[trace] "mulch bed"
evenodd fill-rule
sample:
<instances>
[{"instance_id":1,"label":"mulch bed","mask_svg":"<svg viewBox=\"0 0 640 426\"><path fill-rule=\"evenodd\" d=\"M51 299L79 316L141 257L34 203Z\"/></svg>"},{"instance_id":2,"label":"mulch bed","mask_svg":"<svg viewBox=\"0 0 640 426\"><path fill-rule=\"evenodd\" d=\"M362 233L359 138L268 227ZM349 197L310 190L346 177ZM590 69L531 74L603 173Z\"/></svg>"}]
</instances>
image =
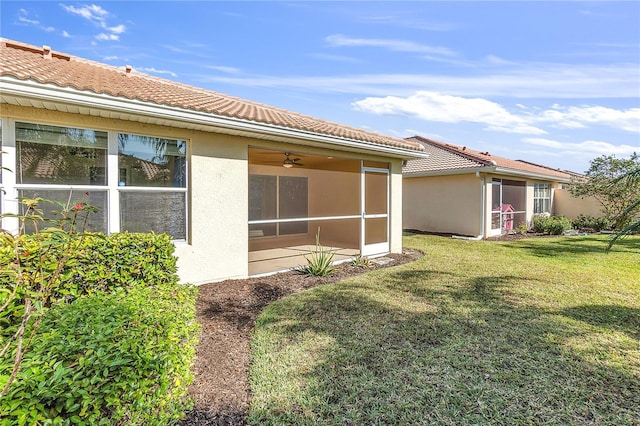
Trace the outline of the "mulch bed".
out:
<instances>
[{"instance_id":1,"label":"mulch bed","mask_svg":"<svg viewBox=\"0 0 640 426\"><path fill-rule=\"evenodd\" d=\"M375 269L397 265L414 260L422 256L420 252L406 249L402 254L390 254L386 256L394 261L384 265L372 263L370 268L358 268L346 263L336 265L335 273L327 277L314 277L302 275L294 271L280 273L268 276L235 280L229 280L199 286L197 305L197 319L202 327L200 339L194 364L195 379L189 390L195 404L193 410L187 413L181 425L245 425L250 397L248 372L251 360L250 355L250 337L257 316L270 303L285 296L320 285L334 282Z\"/></svg>"}]
</instances>

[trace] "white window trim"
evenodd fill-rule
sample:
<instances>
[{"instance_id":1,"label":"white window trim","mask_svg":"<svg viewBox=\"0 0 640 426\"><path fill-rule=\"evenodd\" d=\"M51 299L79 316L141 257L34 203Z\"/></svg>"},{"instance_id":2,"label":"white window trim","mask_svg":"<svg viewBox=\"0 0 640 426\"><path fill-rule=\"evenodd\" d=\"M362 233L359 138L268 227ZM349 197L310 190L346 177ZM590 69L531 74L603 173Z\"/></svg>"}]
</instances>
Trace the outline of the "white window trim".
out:
<instances>
[{"instance_id":1,"label":"white window trim","mask_svg":"<svg viewBox=\"0 0 640 426\"><path fill-rule=\"evenodd\" d=\"M551 184L545 183L539 182L541 183L534 183L533 202L533 210L534 214L550 213L551 207L551 201L552 191ZM548 210L540 212L536 212L536 200L547 200L546 204ZM549 195L541 197L535 194L539 192L541 187L544 188L544 192Z\"/></svg>"},{"instance_id":2,"label":"white window trim","mask_svg":"<svg viewBox=\"0 0 640 426\"><path fill-rule=\"evenodd\" d=\"M169 138L175 140L187 140L186 167L186 187L176 187L119 186L119 167L118 134L127 132L107 130L69 125L65 126L60 124L37 121L18 120L22 123L39 124L60 127L67 127L98 131L107 133L107 185L97 185L26 184L17 184L15 169L17 160L16 145L16 120L2 117L2 146L2 165L11 171L3 171L0 186L2 213L19 214L20 210L18 199L19 190L32 189L56 189L86 191L107 191L107 197L106 204L107 234L120 232L120 193L131 191L185 193L185 239L176 239L172 241L185 243L189 241L189 207L188 203L189 179L189 144L187 139ZM1 223L1 227L9 232L16 233L19 227L19 220L15 217L3 217Z\"/></svg>"}]
</instances>

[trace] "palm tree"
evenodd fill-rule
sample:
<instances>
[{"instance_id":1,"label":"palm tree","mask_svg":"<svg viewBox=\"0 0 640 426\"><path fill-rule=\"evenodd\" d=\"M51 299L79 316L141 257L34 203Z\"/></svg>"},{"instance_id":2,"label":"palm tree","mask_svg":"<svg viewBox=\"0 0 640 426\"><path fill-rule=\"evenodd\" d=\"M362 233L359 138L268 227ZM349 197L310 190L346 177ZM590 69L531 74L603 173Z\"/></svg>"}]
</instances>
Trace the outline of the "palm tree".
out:
<instances>
[{"instance_id":1,"label":"palm tree","mask_svg":"<svg viewBox=\"0 0 640 426\"><path fill-rule=\"evenodd\" d=\"M619 222L624 224L621 228L617 230L614 236L609 243L607 247L607 252L620 239L634 233L640 232L640 197L630 203L621 214ZM616 179L611 184L613 185L621 183L629 186L640 185L640 166L635 168Z\"/></svg>"}]
</instances>

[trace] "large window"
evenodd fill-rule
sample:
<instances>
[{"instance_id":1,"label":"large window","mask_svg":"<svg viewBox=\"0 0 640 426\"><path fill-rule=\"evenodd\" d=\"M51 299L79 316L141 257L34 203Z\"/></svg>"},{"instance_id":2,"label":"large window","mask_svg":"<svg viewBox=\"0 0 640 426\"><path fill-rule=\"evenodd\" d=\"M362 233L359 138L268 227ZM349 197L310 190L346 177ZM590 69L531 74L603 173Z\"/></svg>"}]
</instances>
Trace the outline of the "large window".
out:
<instances>
[{"instance_id":1,"label":"large window","mask_svg":"<svg viewBox=\"0 0 640 426\"><path fill-rule=\"evenodd\" d=\"M98 208L99 212L90 216L86 229L108 233L122 231L167 233L177 240L187 239L187 170L186 141L95 130L15 122L15 151L11 145L4 157L16 166L10 167L12 176L4 188L8 192L7 199L29 198L38 197L67 205L82 200ZM55 218L54 211L61 208L53 204L40 203L47 218ZM16 203L15 213L21 213L20 206Z\"/></svg>"},{"instance_id":2,"label":"large window","mask_svg":"<svg viewBox=\"0 0 640 426\"><path fill-rule=\"evenodd\" d=\"M534 214L549 213L550 211L551 193L550 184L536 183L534 186Z\"/></svg>"}]
</instances>

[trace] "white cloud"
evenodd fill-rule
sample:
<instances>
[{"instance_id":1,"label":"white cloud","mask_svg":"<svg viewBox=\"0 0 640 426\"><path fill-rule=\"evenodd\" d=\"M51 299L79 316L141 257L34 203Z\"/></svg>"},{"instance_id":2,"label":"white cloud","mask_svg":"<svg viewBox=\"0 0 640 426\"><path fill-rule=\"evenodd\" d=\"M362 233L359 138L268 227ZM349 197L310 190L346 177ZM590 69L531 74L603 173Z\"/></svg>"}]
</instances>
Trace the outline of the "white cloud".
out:
<instances>
[{"instance_id":1,"label":"white cloud","mask_svg":"<svg viewBox=\"0 0 640 426\"><path fill-rule=\"evenodd\" d=\"M585 127L585 124L593 124L606 126L632 132L640 133L640 108L632 108L625 110L618 110L601 106L576 106L566 107L555 105L550 109L545 111L541 114L540 121L546 121L555 122L558 126L568 128L578 128Z\"/></svg>"},{"instance_id":2,"label":"white cloud","mask_svg":"<svg viewBox=\"0 0 640 426\"><path fill-rule=\"evenodd\" d=\"M66 38L71 38L72 36L65 30L62 31L62 36Z\"/></svg>"},{"instance_id":3,"label":"white cloud","mask_svg":"<svg viewBox=\"0 0 640 426\"><path fill-rule=\"evenodd\" d=\"M620 145L615 145L608 142L591 140L580 142L563 142L541 138L523 138L522 142L529 144L563 151L566 154L589 154L590 156L597 155L610 155L612 154L624 156L630 155L636 152L640 152L640 146Z\"/></svg>"},{"instance_id":4,"label":"white cloud","mask_svg":"<svg viewBox=\"0 0 640 426\"><path fill-rule=\"evenodd\" d=\"M19 23L23 25L32 26L46 32L51 32L55 31L55 27L43 25L40 21L36 19L32 19L30 16L31 12L26 9L22 8L18 10L18 16L17 18Z\"/></svg>"},{"instance_id":5,"label":"white cloud","mask_svg":"<svg viewBox=\"0 0 640 426\"><path fill-rule=\"evenodd\" d=\"M450 94L456 96L489 98L498 97L521 99L534 98L569 99L604 98L636 99L639 88L637 64L583 65L552 63L547 63L513 68L507 68L497 71L492 68L492 74L482 74L480 69L460 76L428 74L364 74L329 76L252 76L232 79L218 76L202 76L200 81L217 82L249 86L295 88L310 91L364 94L371 96L385 96L391 92L401 96L408 96L416 92L416 88Z\"/></svg>"},{"instance_id":6,"label":"white cloud","mask_svg":"<svg viewBox=\"0 0 640 426\"><path fill-rule=\"evenodd\" d=\"M360 63L361 60L353 57L338 55L332 55L320 53L316 53L309 55L312 57L317 59L330 61L334 62L355 63Z\"/></svg>"},{"instance_id":7,"label":"white cloud","mask_svg":"<svg viewBox=\"0 0 640 426\"><path fill-rule=\"evenodd\" d=\"M93 4L76 7L71 5L67 5L61 4L60 6L68 13L81 17L89 21L93 24L102 29L102 32L93 37L97 40L104 41L117 41L120 39L120 35L126 33L126 26L122 24L111 26L107 25L107 20L111 15L109 12L100 6Z\"/></svg>"},{"instance_id":8,"label":"white cloud","mask_svg":"<svg viewBox=\"0 0 640 426\"><path fill-rule=\"evenodd\" d=\"M125 32L126 30L126 29L125 25L121 24L114 27L108 27L109 31L115 34L121 34Z\"/></svg>"},{"instance_id":9,"label":"white cloud","mask_svg":"<svg viewBox=\"0 0 640 426\"><path fill-rule=\"evenodd\" d=\"M175 73L171 71L165 70L159 70L155 68L151 67L152 68L140 68L140 70L145 71L151 73L158 74L162 74L169 75L173 77L177 77L179 76Z\"/></svg>"},{"instance_id":10,"label":"white cloud","mask_svg":"<svg viewBox=\"0 0 640 426\"><path fill-rule=\"evenodd\" d=\"M600 106L571 106L567 107L555 104L547 110L531 109L522 104L516 104L517 109L512 112L501 105L487 99L462 97L426 91L421 91L407 97L388 96L384 97L368 97L351 104L358 110L380 115L403 115L420 118L426 121L450 123L469 122L487 125L486 130L523 134L539 135L549 133L540 127L541 124L570 129L584 128L590 125L604 126L631 132L640 133L640 107L621 110Z\"/></svg>"},{"instance_id":11,"label":"white cloud","mask_svg":"<svg viewBox=\"0 0 640 426\"><path fill-rule=\"evenodd\" d=\"M394 51L451 56L455 56L455 52L447 48L441 47L436 47L415 43L411 41L386 39L349 38L341 34L335 34L326 37L326 41L332 46L337 47L378 47Z\"/></svg>"},{"instance_id":12,"label":"white cloud","mask_svg":"<svg viewBox=\"0 0 640 426\"><path fill-rule=\"evenodd\" d=\"M390 96L382 98L369 97L351 104L359 110L384 115L406 115L416 117L428 121L451 123L468 122L484 124L488 126L486 130L525 134L546 134L545 130L530 125L525 117L513 114L497 103L482 98L466 98L425 91L422 91L406 98Z\"/></svg>"},{"instance_id":13,"label":"white cloud","mask_svg":"<svg viewBox=\"0 0 640 426\"><path fill-rule=\"evenodd\" d=\"M40 25L40 22L36 20L32 20L27 18L23 16L19 16L18 18L19 22L26 24L38 26Z\"/></svg>"},{"instance_id":14,"label":"white cloud","mask_svg":"<svg viewBox=\"0 0 640 426\"><path fill-rule=\"evenodd\" d=\"M119 40L119 36L115 34L111 34L101 33L97 35L94 37L98 40L107 41L117 41Z\"/></svg>"},{"instance_id":15,"label":"white cloud","mask_svg":"<svg viewBox=\"0 0 640 426\"><path fill-rule=\"evenodd\" d=\"M236 68L227 66L226 66L207 65L205 68L230 74L236 74L240 72L240 70Z\"/></svg>"},{"instance_id":16,"label":"white cloud","mask_svg":"<svg viewBox=\"0 0 640 426\"><path fill-rule=\"evenodd\" d=\"M429 31L451 31L459 28L459 25L447 22L438 22L415 19L412 15L406 14L394 15L379 15L365 16L359 15L356 19L369 24L374 24L393 25L401 27Z\"/></svg>"},{"instance_id":17,"label":"white cloud","mask_svg":"<svg viewBox=\"0 0 640 426\"><path fill-rule=\"evenodd\" d=\"M109 14L106 10L101 7L97 5L86 5L77 8L73 6L61 5L63 9L72 14L74 14L93 22L98 22L102 26L104 26L104 22L106 18Z\"/></svg>"}]
</instances>

